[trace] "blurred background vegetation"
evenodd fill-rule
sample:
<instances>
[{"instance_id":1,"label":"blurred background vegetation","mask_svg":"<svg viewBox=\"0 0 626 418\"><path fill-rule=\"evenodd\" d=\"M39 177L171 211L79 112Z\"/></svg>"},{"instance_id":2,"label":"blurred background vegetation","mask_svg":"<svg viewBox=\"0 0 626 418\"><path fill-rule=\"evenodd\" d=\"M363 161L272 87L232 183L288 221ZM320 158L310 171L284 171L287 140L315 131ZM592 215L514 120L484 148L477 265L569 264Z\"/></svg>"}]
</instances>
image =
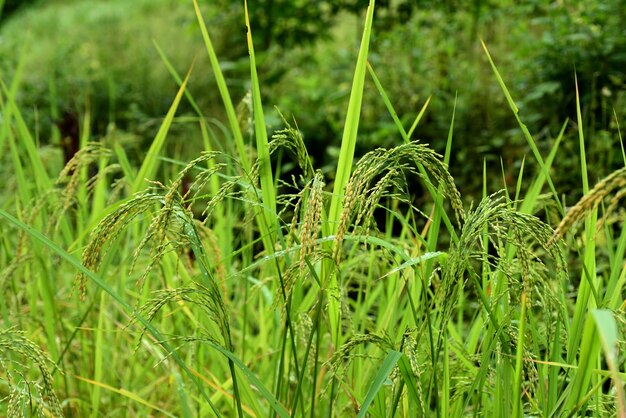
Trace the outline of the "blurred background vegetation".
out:
<instances>
[{"instance_id":1,"label":"blurred background vegetation","mask_svg":"<svg viewBox=\"0 0 626 418\"><path fill-rule=\"evenodd\" d=\"M519 107L523 119L546 155L565 122L566 129L553 176L557 187L570 201L579 198L580 168L576 126L574 73L578 79L593 181L623 164L617 121L623 121L626 108L626 0L587 1L513 0L378 0L370 61L407 128L430 96L430 104L414 135L443 153L456 102L451 172L464 196L476 197L482 190L482 166L485 161L492 188L502 188L503 177L512 189L523 158L529 151L482 50L480 39L484 39ZM217 131L225 118L190 0L0 0L0 79L9 86L19 74L18 104L43 149L50 154L50 170L59 170L68 147L62 140L88 128L90 136L121 144L138 159L152 139L178 87L158 51L157 45L181 76L195 63L188 90ZM296 121L317 164L332 177L360 34L366 0L253 0L249 4L269 127L278 129L282 125L274 106ZM201 6L236 101L246 96L249 75L242 0L201 0ZM367 83L357 154L373 148L400 144L401 140L371 80ZM186 101L180 109L170 143L192 156L202 146L192 106ZM230 139L222 135L219 147L229 146Z\"/></svg>"}]
</instances>

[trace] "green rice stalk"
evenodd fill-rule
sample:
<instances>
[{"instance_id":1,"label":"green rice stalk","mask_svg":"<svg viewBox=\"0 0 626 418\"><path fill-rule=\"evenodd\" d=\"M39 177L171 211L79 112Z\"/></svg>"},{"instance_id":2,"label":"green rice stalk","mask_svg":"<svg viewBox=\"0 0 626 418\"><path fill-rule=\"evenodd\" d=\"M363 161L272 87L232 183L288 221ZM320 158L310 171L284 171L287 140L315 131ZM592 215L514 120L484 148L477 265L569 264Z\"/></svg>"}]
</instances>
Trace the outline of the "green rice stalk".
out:
<instances>
[{"instance_id":1,"label":"green rice stalk","mask_svg":"<svg viewBox=\"0 0 626 418\"><path fill-rule=\"evenodd\" d=\"M612 377L616 396L617 416L622 417L626 416L626 396L624 392L624 383L620 377L619 372L619 353L618 349L619 339L619 335L616 321L614 317L614 313L608 310L603 310L600 309L592 311L592 315L595 322L605 355L606 361Z\"/></svg>"},{"instance_id":2,"label":"green rice stalk","mask_svg":"<svg viewBox=\"0 0 626 418\"><path fill-rule=\"evenodd\" d=\"M221 416L211 401L197 377L196 378L177 353L170 345L157 329L150 324L147 320L140 315L116 292L101 278L87 268L78 260L61 248L38 231L20 221L0 208L0 216L13 225L28 232L31 237L58 255L81 273L87 277L108 294L131 316L137 319L159 343L168 354L169 352L176 362L185 372L194 383L202 396L211 407L214 413L219 417Z\"/></svg>"},{"instance_id":3,"label":"green rice stalk","mask_svg":"<svg viewBox=\"0 0 626 418\"><path fill-rule=\"evenodd\" d=\"M194 0L194 5L196 16L210 61L211 65L225 109L231 132L234 138L238 156L244 172L249 173L251 172L252 165L248 157L243 137L233 103L215 51L208 32L198 4L197 0Z\"/></svg>"},{"instance_id":4,"label":"green rice stalk","mask_svg":"<svg viewBox=\"0 0 626 418\"><path fill-rule=\"evenodd\" d=\"M375 396L379 393L388 376L402 355L402 353L392 350L390 350L387 355L375 376L372 379L369 385L369 389L356 417L361 418L365 416L368 410L369 406L373 401Z\"/></svg>"},{"instance_id":5,"label":"green rice stalk","mask_svg":"<svg viewBox=\"0 0 626 418\"><path fill-rule=\"evenodd\" d=\"M338 229L338 223L341 216L344 199L344 194L351 174L358 130L365 78L368 51L375 4L375 0L370 0L366 16L365 25L358 57L355 70L341 144L340 152L329 212L329 235L335 233Z\"/></svg>"},{"instance_id":6,"label":"green rice stalk","mask_svg":"<svg viewBox=\"0 0 626 418\"><path fill-rule=\"evenodd\" d=\"M252 35L248 13L247 2L248 1L244 0L245 22L247 30L247 38L250 61L254 122L255 136L256 140L262 197L262 201L264 208L264 217L271 228L276 228L276 224L275 217L277 212L276 207L276 195L270 158L268 139L264 116L259 83L256 66L256 61L253 44Z\"/></svg>"},{"instance_id":7,"label":"green rice stalk","mask_svg":"<svg viewBox=\"0 0 626 418\"><path fill-rule=\"evenodd\" d=\"M594 299L597 293L598 281L596 276L595 241L597 214L597 209L592 209L588 214L585 221L585 230L583 264L583 273L577 295L576 302L569 340L567 362L573 363L578 350L591 351L591 346L595 344L591 339L592 335L588 334L586 339L582 340L585 320L588 310L597 307L599 300ZM590 195L587 170L583 127L578 90L578 86L576 81L577 110L579 141L583 191L585 196ZM579 372L586 375L585 368L593 367L593 360L586 363L579 363ZM582 393L586 388L578 387L576 390ZM586 380L578 380L578 384L583 384ZM590 303L590 296L593 292L594 298Z\"/></svg>"},{"instance_id":8,"label":"green rice stalk","mask_svg":"<svg viewBox=\"0 0 626 418\"><path fill-rule=\"evenodd\" d=\"M93 379L95 382L99 382L103 381L104 369L103 371L104 359L104 349L105 345L104 340L104 330L106 327L105 320L106 309L100 309L98 316L98 326L95 337L94 369L93 374ZM91 394L91 413L96 417L100 408L101 400L101 386L95 385ZM105 306L106 298L106 293L102 292L100 295L100 306Z\"/></svg>"},{"instance_id":9,"label":"green rice stalk","mask_svg":"<svg viewBox=\"0 0 626 418\"><path fill-rule=\"evenodd\" d=\"M47 365L53 361L32 341L24 336L23 332L10 329L0 331L0 368L4 369L8 376L10 385L21 385L13 380L14 378L7 367L8 363L12 363L17 367L23 369L27 367L13 356L18 355L37 367L42 379L41 388L41 396L33 396L32 389L39 386L33 382L23 385L27 388L23 391L14 386L7 411L10 416L25 416L18 410L18 406L24 402L28 404L34 401L39 404L39 408L47 410L52 417L63 418L62 408L53 387L53 379ZM38 416L44 416L43 410L39 410Z\"/></svg>"},{"instance_id":10,"label":"green rice stalk","mask_svg":"<svg viewBox=\"0 0 626 418\"><path fill-rule=\"evenodd\" d=\"M521 310L519 322L519 329L517 341L516 366L515 367L515 382L513 388L513 408L512 417L524 417L522 399L522 376L523 372L522 368L524 351L525 338L526 310L527 301L526 300L526 293L523 291L521 298Z\"/></svg>"},{"instance_id":11,"label":"green rice stalk","mask_svg":"<svg viewBox=\"0 0 626 418\"><path fill-rule=\"evenodd\" d=\"M353 161L356 144L365 79L367 59L375 5L375 0L370 0L366 15L365 23L354 75L342 138L339 157L327 221L324 225L324 236L335 235L338 230L344 204L344 195L352 170ZM341 296L338 277L333 271L334 267L329 261L323 264L322 283L324 290L328 292L328 308L331 332L334 343L337 347L341 342Z\"/></svg>"},{"instance_id":12,"label":"green rice stalk","mask_svg":"<svg viewBox=\"0 0 626 418\"><path fill-rule=\"evenodd\" d=\"M547 182L552 192L556 202L561 212L563 212L558 196L547 167L537 147L535 142L526 125L522 121L519 114L519 110L496 66L489 52L485 43L481 39L481 44L499 84L513 113L532 152L541 169L543 176Z\"/></svg>"},{"instance_id":13,"label":"green rice stalk","mask_svg":"<svg viewBox=\"0 0 626 418\"><path fill-rule=\"evenodd\" d=\"M405 143L411 142L411 136L413 131L421 119L430 101L430 97L426 102L414 122L409 132L406 132L387 94L370 64L368 62L368 69L376 87L381 95L389 113L403 138ZM442 218L453 240L458 239L454 227L450 221L447 213L442 206L442 197L439 192L432 185L429 180L424 183L435 203L434 214L435 218L431 230L435 231L429 235L434 239L438 236L439 223ZM452 121L448 137L448 141L446 147L446 154L444 157L444 164L449 164L449 153L451 148L453 127L454 116L456 108L456 101L453 112ZM428 180L428 172L422 165L418 163L418 169L421 175Z\"/></svg>"},{"instance_id":14,"label":"green rice stalk","mask_svg":"<svg viewBox=\"0 0 626 418\"><path fill-rule=\"evenodd\" d=\"M167 57L165 53L155 40L152 41L163 63L172 77L180 87L184 81L180 76L170 61ZM199 106L191 94L188 89L185 89L184 94L190 104L200 119L204 119L203 113Z\"/></svg>"},{"instance_id":15,"label":"green rice stalk","mask_svg":"<svg viewBox=\"0 0 626 418\"><path fill-rule=\"evenodd\" d=\"M408 138L412 138L414 132L422 118L433 96L429 96L426 100L424 104L418 113L411 127L407 133Z\"/></svg>"},{"instance_id":16,"label":"green rice stalk","mask_svg":"<svg viewBox=\"0 0 626 418\"><path fill-rule=\"evenodd\" d=\"M575 414L585 413L585 405L591 399L587 399L583 405L579 402L584 398L590 385L601 349L601 343L598 334L598 330L593 320L592 316L588 315L586 319L581 337L580 351L577 363L578 367L573 378L569 383L564 393L567 393L567 398L562 413ZM597 395L597 390L590 393L592 398Z\"/></svg>"},{"instance_id":17,"label":"green rice stalk","mask_svg":"<svg viewBox=\"0 0 626 418\"><path fill-rule=\"evenodd\" d=\"M585 219L593 213L608 195L614 194L618 198L611 201L611 204L604 215L605 219L617 206L617 202L623 197L623 193L626 188L626 167L617 170L612 173L599 182L594 188L589 191L573 206L568 211L565 217L563 218L550 241L550 245L555 240L563 237L565 233L573 229L580 221Z\"/></svg>"}]
</instances>

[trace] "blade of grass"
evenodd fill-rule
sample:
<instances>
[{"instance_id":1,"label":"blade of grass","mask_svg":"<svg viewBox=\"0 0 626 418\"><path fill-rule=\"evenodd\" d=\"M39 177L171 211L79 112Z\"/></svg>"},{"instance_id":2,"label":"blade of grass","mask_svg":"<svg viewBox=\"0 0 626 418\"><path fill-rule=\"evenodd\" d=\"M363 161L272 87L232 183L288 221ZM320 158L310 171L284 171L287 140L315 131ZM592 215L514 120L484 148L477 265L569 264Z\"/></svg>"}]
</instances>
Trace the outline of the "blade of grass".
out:
<instances>
[{"instance_id":1,"label":"blade of grass","mask_svg":"<svg viewBox=\"0 0 626 418\"><path fill-rule=\"evenodd\" d=\"M619 341L618 331L616 322L611 311L603 309L598 309L591 312L594 319L605 354L606 361L612 377L616 394L616 400L618 412L618 416L622 418L626 416L626 397L624 391L624 382L620 379L619 372L619 353L617 350L617 345Z\"/></svg>"},{"instance_id":2,"label":"blade of grass","mask_svg":"<svg viewBox=\"0 0 626 418\"><path fill-rule=\"evenodd\" d=\"M329 212L329 229L327 235L334 234L337 230L342 209L345 190L348 181L351 174L358 131L365 79L366 66L375 4L375 0L370 0L367 12L366 19L356 66L341 143L341 146Z\"/></svg>"},{"instance_id":3,"label":"blade of grass","mask_svg":"<svg viewBox=\"0 0 626 418\"><path fill-rule=\"evenodd\" d=\"M39 191L43 191L51 189L53 183L50 179L38 152L36 144L16 103L14 94L9 90L1 79L0 84L7 100L7 110L16 122L17 133L19 136L20 144L26 148L27 153L35 183ZM10 122L7 119L7 124Z\"/></svg>"},{"instance_id":4,"label":"blade of grass","mask_svg":"<svg viewBox=\"0 0 626 418\"><path fill-rule=\"evenodd\" d=\"M173 370L173 374L176 385L176 391L178 395L180 401L181 409L181 414L183 418L190 418L193 416L189 402L187 388L180 374L177 370Z\"/></svg>"},{"instance_id":5,"label":"blade of grass","mask_svg":"<svg viewBox=\"0 0 626 418\"><path fill-rule=\"evenodd\" d=\"M430 229L429 229L427 241L427 250L430 252L434 251L439 240L439 236L442 218L447 227L450 234L453 238L457 237L456 233L451 225L446 212L443 208L443 199L442 186L440 185L437 190L437 194L433 196L435 204L435 208ZM447 139L444 157L444 163L449 166L450 157L454 131L454 124L456 112L457 97L456 95ZM426 269L424 273L424 277L430 277L433 267L433 263L432 261L426 264ZM459 297L462 297L463 292L459 292Z\"/></svg>"},{"instance_id":6,"label":"blade of grass","mask_svg":"<svg viewBox=\"0 0 626 418\"><path fill-rule=\"evenodd\" d=\"M444 417L450 417L451 386L450 385L451 375L450 371L449 350L449 341L446 337L443 342L443 373L441 385L442 394L441 405L441 415Z\"/></svg>"},{"instance_id":7,"label":"blade of grass","mask_svg":"<svg viewBox=\"0 0 626 418\"><path fill-rule=\"evenodd\" d=\"M15 97L21 82L26 55L25 51L27 51L29 43L30 33L27 33L17 63L16 67L14 71L9 92L10 92L9 97ZM0 104L2 108L3 119L3 123L0 124L0 146L0 150L3 150L6 138L6 131L8 131L10 126L11 114L11 108L6 109L2 98L4 93L0 90Z\"/></svg>"},{"instance_id":8,"label":"blade of grass","mask_svg":"<svg viewBox=\"0 0 626 418\"><path fill-rule=\"evenodd\" d=\"M94 392L96 388L100 389L101 388L106 390L117 394L127 398L135 402L143 405L154 410L159 412L165 416L175 418L176 416L163 409L158 406L147 401L137 394L127 390L123 388L116 388L100 381L86 378L77 375L73 375L73 377L79 380L87 383L94 386Z\"/></svg>"},{"instance_id":9,"label":"blade of grass","mask_svg":"<svg viewBox=\"0 0 626 418\"><path fill-rule=\"evenodd\" d=\"M573 362L579 348L583 348L580 344L586 314L589 308L596 308L595 302L589 303L590 297L590 293L597 288L597 278L595 274L596 270L595 263L595 235L597 215L597 209L594 209L585 221L585 238L583 262L583 273L577 295L576 302L569 339L568 352L568 362ZM576 105L579 139L583 193L584 195L588 195L590 191L587 170L584 136L577 79L576 81ZM582 344L591 344L590 340L582 342Z\"/></svg>"},{"instance_id":10,"label":"blade of grass","mask_svg":"<svg viewBox=\"0 0 626 418\"><path fill-rule=\"evenodd\" d=\"M596 366L601 347L600 341L598 337L597 329L591 316L587 316L582 335L582 341L580 349L580 355L578 359L578 367L572 380L566 389L569 393L565 405L565 411L577 414L581 411L583 416L585 412L579 410L585 406L580 404L580 400L584 398L591 381L592 375ZM573 364L572 360L568 360L568 363ZM592 394L589 399L593 398Z\"/></svg>"},{"instance_id":11,"label":"blade of grass","mask_svg":"<svg viewBox=\"0 0 626 418\"><path fill-rule=\"evenodd\" d=\"M429 252L417 257L413 257L407 261L396 267L391 270L379 278L381 279L387 277L391 275L399 272L405 269L430 260L441 258L446 259L448 254L441 252L436 251L434 252Z\"/></svg>"},{"instance_id":12,"label":"blade of grass","mask_svg":"<svg viewBox=\"0 0 626 418\"><path fill-rule=\"evenodd\" d=\"M245 19L247 30L247 39L250 61L254 123L256 141L259 166L260 180L263 200L262 200L266 214L265 216L267 220L275 219L276 215L276 198L271 165L267 133L256 66L256 59L254 51L251 28L249 18L247 4L247 0L244 0ZM276 222L269 221L270 228Z\"/></svg>"},{"instance_id":13,"label":"blade of grass","mask_svg":"<svg viewBox=\"0 0 626 418\"><path fill-rule=\"evenodd\" d=\"M519 322L517 345L515 372L515 382L513 388L513 412L512 417L523 417L522 394L522 385L523 363L524 346L525 342L526 306L526 294L522 292L521 299L521 310Z\"/></svg>"},{"instance_id":14,"label":"blade of grass","mask_svg":"<svg viewBox=\"0 0 626 418\"><path fill-rule=\"evenodd\" d=\"M100 309L98 315L98 325L96 331L94 344L95 348L94 359L94 365L93 378L92 382L101 382L103 379L104 341L105 317L107 310L105 309ZM95 385L91 395L91 417L98 417L101 398L101 385ZM100 291L100 306L106 306L106 293Z\"/></svg>"},{"instance_id":15,"label":"blade of grass","mask_svg":"<svg viewBox=\"0 0 626 418\"><path fill-rule=\"evenodd\" d=\"M539 165L544 176L551 190L561 213L563 214L564 212L557 193L544 161L540 153L533 138L525 124L522 121L519 115L519 110L514 101L489 52L485 43L481 39L481 44L483 48L494 73L499 84L513 113L534 156Z\"/></svg>"},{"instance_id":16,"label":"blade of grass","mask_svg":"<svg viewBox=\"0 0 626 418\"><path fill-rule=\"evenodd\" d=\"M553 411L557 404L559 389L563 386L559 381L559 367L549 367L548 376L548 390L547 407L546 411ZM549 360L553 363L557 363L561 359L560 355L562 351L561 334L561 325L559 321L557 321L553 344L551 348L550 356Z\"/></svg>"},{"instance_id":17,"label":"blade of grass","mask_svg":"<svg viewBox=\"0 0 626 418\"><path fill-rule=\"evenodd\" d=\"M403 354L394 350L390 350L376 374L370 383L368 391L357 415L357 418L363 418L366 414L368 409L375 397L379 392L387 379L387 378L402 356Z\"/></svg>"},{"instance_id":18,"label":"blade of grass","mask_svg":"<svg viewBox=\"0 0 626 418\"><path fill-rule=\"evenodd\" d=\"M545 166L546 170L541 170L533 181L531 185L526 192L519 209L522 213L531 213L540 195L544 185L547 180L546 173L548 173L557 154L558 149L563 137L567 123L567 120L563 125L556 139L548 156L545 161Z\"/></svg>"},{"instance_id":19,"label":"blade of grass","mask_svg":"<svg viewBox=\"0 0 626 418\"><path fill-rule=\"evenodd\" d=\"M370 0L366 15L365 24L355 70L341 143L339 158L337 165L336 176L333 188L327 222L323 223L322 228L324 235L328 236L336 234L342 213L345 189L351 174L358 131L365 79L367 59L369 48L375 4L375 0ZM341 343L341 310L340 306L341 296L337 275L333 273L334 266L331 260L327 260L323 263L322 284L323 289L328 292L328 311L331 337L335 347L339 347ZM333 395L334 385L331 389L331 398Z\"/></svg>"},{"instance_id":20,"label":"blade of grass","mask_svg":"<svg viewBox=\"0 0 626 418\"><path fill-rule=\"evenodd\" d=\"M180 87L184 81L180 76L157 42L153 39L153 43L162 61L170 74ZM185 88L184 94L190 104L196 113L200 118L203 118L203 114L200 108L195 100L189 91Z\"/></svg>"},{"instance_id":21,"label":"blade of grass","mask_svg":"<svg viewBox=\"0 0 626 418\"><path fill-rule=\"evenodd\" d=\"M411 127L408 132L408 138L412 138L413 134L425 112L431 100L432 96L429 96L424 104L418 113Z\"/></svg>"},{"instance_id":22,"label":"blade of grass","mask_svg":"<svg viewBox=\"0 0 626 418\"><path fill-rule=\"evenodd\" d=\"M245 172L250 173L252 166L249 160L248 156L234 106L215 51L199 7L197 0L193 0L196 16L210 61L211 65L225 109L231 132L235 141L236 148L239 154L239 159Z\"/></svg>"}]
</instances>

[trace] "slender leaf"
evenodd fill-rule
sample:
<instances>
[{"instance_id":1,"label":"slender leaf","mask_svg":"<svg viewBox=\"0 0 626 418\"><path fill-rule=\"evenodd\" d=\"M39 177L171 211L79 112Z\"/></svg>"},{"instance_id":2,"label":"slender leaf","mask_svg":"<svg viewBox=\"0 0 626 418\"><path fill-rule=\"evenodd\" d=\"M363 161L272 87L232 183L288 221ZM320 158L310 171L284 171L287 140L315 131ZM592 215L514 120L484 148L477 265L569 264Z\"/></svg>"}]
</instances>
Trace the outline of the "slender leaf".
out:
<instances>
[{"instance_id":1,"label":"slender leaf","mask_svg":"<svg viewBox=\"0 0 626 418\"><path fill-rule=\"evenodd\" d=\"M368 391L357 415L357 418L361 418L365 416L370 405L385 383L389 375L402 356L402 353L392 350L390 350L375 376L370 383Z\"/></svg>"}]
</instances>

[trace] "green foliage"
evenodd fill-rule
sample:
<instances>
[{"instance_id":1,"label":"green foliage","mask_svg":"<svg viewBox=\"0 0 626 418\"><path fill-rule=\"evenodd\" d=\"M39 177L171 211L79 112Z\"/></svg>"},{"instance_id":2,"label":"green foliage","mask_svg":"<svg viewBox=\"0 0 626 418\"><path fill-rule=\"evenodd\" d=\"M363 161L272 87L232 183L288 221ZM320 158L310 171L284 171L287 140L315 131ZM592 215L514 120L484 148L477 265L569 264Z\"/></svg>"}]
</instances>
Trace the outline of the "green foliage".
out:
<instances>
[{"instance_id":1,"label":"green foliage","mask_svg":"<svg viewBox=\"0 0 626 418\"><path fill-rule=\"evenodd\" d=\"M13 77L19 58L23 56L23 76L17 100L29 125L36 128L41 140L45 143L56 142L65 135L63 124L82 125L85 112L94 115L90 131L97 136L105 136L113 124L118 129L135 135L137 140L144 143L155 134L159 124L158 119L167 112L172 96L178 88L162 61L153 42L158 44L178 72L185 72L196 58L195 72L188 89L194 94L203 108L208 109L219 104L214 96L201 93L209 91L213 78L206 75L208 62L202 53L201 39L187 31L196 18L189 4L174 0L142 1L123 1L101 2L80 1L49 3L27 9L19 16L7 22L1 29L0 52L0 72L7 81ZM184 125L175 126L176 134L187 135L188 131ZM185 101L183 107L191 111Z\"/></svg>"},{"instance_id":2,"label":"green foliage","mask_svg":"<svg viewBox=\"0 0 626 418\"><path fill-rule=\"evenodd\" d=\"M61 171L62 160L50 162L23 114L20 80L31 78L28 48L23 63L0 77L0 149L7 182L0 201L0 315L0 397L0 415L19 416L263 416L374 416L578 416L611 417L625 414L624 383L626 213L621 203L626 195L626 169L620 168L593 186L581 97L575 87L577 156L584 197L566 212L553 173L566 138L564 126L548 153L525 122L529 103L518 103L520 81L529 75L523 61L498 59L507 42L474 51L468 25L477 18L462 8L448 31L428 26L429 18L445 23L449 10L416 13L411 22L419 22L434 37L423 41L411 27L375 36L373 0L365 20L361 41L330 57L311 47L299 47L284 60L287 67L298 59L321 66L309 89L322 89L315 100L336 105L333 128L343 132L338 157L321 164L310 157L320 145L302 135L300 116L307 119L308 104L293 99L306 83L295 65L284 78L294 84L263 84L262 56L254 46L254 27L246 19L251 93L236 107L225 69L205 9L196 3L184 28L198 27L216 84L229 126L212 123L190 85L201 61L164 61L175 89L169 97L144 160L129 160L120 132L111 128L104 138L90 136L88 111L82 119L77 152ZM478 144L463 129L495 130L477 107L488 99L487 114L503 120L503 144L485 144L492 153L515 137L518 149L506 155L505 181L485 170L481 180L478 158L454 155ZM264 105L285 91L296 119L284 118L273 127ZM197 113L187 128L202 150L188 160L189 149L175 128L185 110L186 103ZM461 169L468 181L482 186L482 198L469 205L452 174ZM420 77L434 77L433 98L403 102L403 90L428 87ZM415 56L404 59L399 51L409 41L425 46L416 55L429 61L413 76ZM446 129L445 142L432 130L435 147L410 137L425 135L436 120ZM476 97L454 92L464 73L478 78L465 87ZM458 43L434 36L464 30ZM93 121L112 121L94 106ZM511 80L505 75L520 65L524 74ZM516 40L526 25L507 29ZM488 20L500 11L496 8L481 17ZM368 150L384 139L388 146ZM563 219L553 230L553 215ZM434 149L446 147L443 158Z\"/></svg>"},{"instance_id":3,"label":"green foliage","mask_svg":"<svg viewBox=\"0 0 626 418\"><path fill-rule=\"evenodd\" d=\"M21 9L36 4L40 0L0 0L0 25L12 15Z\"/></svg>"},{"instance_id":4,"label":"green foliage","mask_svg":"<svg viewBox=\"0 0 626 418\"><path fill-rule=\"evenodd\" d=\"M61 406L53 388L53 377L49 370L49 366L52 362L46 354L33 342L24 336L22 331L8 330L0 330L0 370L6 377L6 382L10 391L6 409L7 416L14 417L29 417L33 416L42 417L49 415L55 418L62 418L63 414ZM37 368L42 380L41 386L37 385L37 380L30 380L27 369L33 366Z\"/></svg>"},{"instance_id":5,"label":"green foliage","mask_svg":"<svg viewBox=\"0 0 626 418\"><path fill-rule=\"evenodd\" d=\"M597 169L595 179L598 180L623 164L621 155L615 152L615 138L618 133L617 121L626 114L626 76L623 70L626 65L626 33L623 22L626 17L626 3L622 0L612 0L600 2L579 1L568 4L551 3L540 8L534 23L541 31L535 43L535 52L529 55L528 65L533 65L534 69L528 79L529 93L524 99L526 110L532 114L529 124L534 130L547 129L556 132L565 119L576 120L576 98L574 86L576 76L580 96L581 108L588 140L588 158ZM575 141L566 141L566 146L562 153L562 171L557 174L557 180L563 184L564 190L574 189L577 184L571 180L581 178Z\"/></svg>"},{"instance_id":6,"label":"green foliage","mask_svg":"<svg viewBox=\"0 0 626 418\"><path fill-rule=\"evenodd\" d=\"M427 111L412 137L428 143L440 153L444 150L451 117L450 103L456 101L456 114L455 118L457 145L450 164L452 173L465 192L475 195L482 187L473 167L462 161L487 159L490 171L499 173L491 178L500 183L501 163L500 156L504 159L507 177L511 177L523 152L523 140L514 129L516 125L505 105L505 101L487 70L478 41L472 30L474 15L464 10L451 14L438 10L418 10L410 20L381 33L375 31L369 61L377 73L406 129L410 127L422 106L431 98ZM305 142L312 146L312 156L322 167L334 161L338 138L340 134L350 85L342 79L342 74L352 69L355 45L342 39L356 39L345 28L337 37L343 41L329 42L319 54L316 50L299 50L285 58L290 69L276 85L270 87L269 96L276 97L278 108L292 112L304 134ZM357 156L379 146L393 146L401 143L394 121L368 79L361 116ZM498 38L493 45L499 52L513 47L522 35L522 28L511 32L509 38ZM521 78L527 70L515 64L513 56L506 55L498 63ZM499 23L493 23L494 30L499 30Z\"/></svg>"},{"instance_id":7,"label":"green foliage","mask_svg":"<svg viewBox=\"0 0 626 418\"><path fill-rule=\"evenodd\" d=\"M309 44L320 38L329 38L330 34L329 30L338 20L343 12L358 14L362 12L367 8L369 0L324 0L313 3L305 0L256 0L250 2L248 6L258 50L266 51L274 45L289 49L301 44ZM414 2L410 0L393 1L387 0L380 0L376 3L377 9L377 28L384 31L409 18L414 8ZM240 21L243 11L240 0L217 0L216 4L222 9L222 13Z\"/></svg>"},{"instance_id":8,"label":"green foliage","mask_svg":"<svg viewBox=\"0 0 626 418\"><path fill-rule=\"evenodd\" d=\"M613 0L601 2L575 2L569 8L555 3L545 9L546 15L538 20L547 27L541 39L536 73L539 79L545 83L557 83L559 96L554 99L561 104L561 113L554 116L572 116L575 102L575 97L572 92L575 70L580 87L585 93L580 97L585 109L595 115L591 120L597 128L604 129L608 128L613 118L610 98L614 95L622 95L626 81L623 69L626 64L626 32L623 22L626 17L626 3L622 0ZM617 98L618 102L624 99Z\"/></svg>"}]
</instances>

